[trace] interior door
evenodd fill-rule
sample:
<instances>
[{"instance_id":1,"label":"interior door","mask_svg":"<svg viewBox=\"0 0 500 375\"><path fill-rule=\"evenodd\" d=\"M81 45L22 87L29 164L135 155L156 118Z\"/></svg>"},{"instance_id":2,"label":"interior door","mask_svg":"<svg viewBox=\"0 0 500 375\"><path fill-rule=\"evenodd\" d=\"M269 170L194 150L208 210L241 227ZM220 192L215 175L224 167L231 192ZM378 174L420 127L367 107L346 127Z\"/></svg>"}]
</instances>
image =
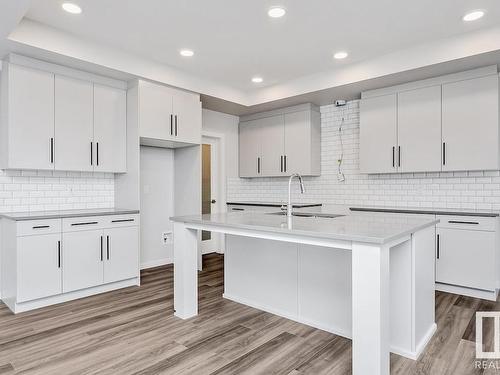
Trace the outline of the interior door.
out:
<instances>
[{"instance_id":1,"label":"interior door","mask_svg":"<svg viewBox=\"0 0 500 375\"><path fill-rule=\"evenodd\" d=\"M284 116L282 115L269 117L258 120L260 123L260 135L262 151L262 176L277 176L284 175L284 173L281 160L285 153L284 150Z\"/></svg>"},{"instance_id":2,"label":"interior door","mask_svg":"<svg viewBox=\"0 0 500 375\"><path fill-rule=\"evenodd\" d=\"M399 172L420 172L441 171L441 85L402 92L398 94L398 144L400 148L399 154L401 158Z\"/></svg>"},{"instance_id":3,"label":"interior door","mask_svg":"<svg viewBox=\"0 0 500 375\"><path fill-rule=\"evenodd\" d=\"M390 173L397 172L397 101L396 94L382 96L362 99L360 105L360 171L363 173Z\"/></svg>"},{"instance_id":4,"label":"interior door","mask_svg":"<svg viewBox=\"0 0 500 375\"><path fill-rule=\"evenodd\" d=\"M301 112L287 113L284 117L284 154L286 157L286 162L284 166L284 171L287 176L296 173L305 175L311 173L311 149L304 149L305 145L310 145L311 132L310 125L310 111L303 111Z\"/></svg>"},{"instance_id":5,"label":"interior door","mask_svg":"<svg viewBox=\"0 0 500 375\"><path fill-rule=\"evenodd\" d=\"M61 266L60 261L59 245L61 238L61 234L49 234L45 235L38 235L18 237L18 294L17 298L19 302L37 299L59 294L62 292Z\"/></svg>"},{"instance_id":6,"label":"interior door","mask_svg":"<svg viewBox=\"0 0 500 375\"><path fill-rule=\"evenodd\" d=\"M220 192L220 182L219 178L220 174L220 151L218 139L210 137L203 137L202 152L202 214L206 214L217 213L221 211ZM221 234L216 232L202 231L201 240L201 248L203 254L212 253L221 251Z\"/></svg>"},{"instance_id":7,"label":"interior door","mask_svg":"<svg viewBox=\"0 0 500 375\"><path fill-rule=\"evenodd\" d=\"M252 121L241 122L239 125L239 173L240 177L255 177L260 175L262 171L261 148L261 139L260 130L261 128L259 120L250 120Z\"/></svg>"},{"instance_id":8,"label":"interior door","mask_svg":"<svg viewBox=\"0 0 500 375\"><path fill-rule=\"evenodd\" d=\"M7 68L9 89L8 97L9 105L8 109L9 123L8 140L9 144L8 167L24 169L53 169L54 165L51 161L51 143L54 137L54 75L51 73L9 64Z\"/></svg>"},{"instance_id":9,"label":"interior door","mask_svg":"<svg viewBox=\"0 0 500 375\"><path fill-rule=\"evenodd\" d=\"M168 87L151 83L150 82L140 81L139 86L139 127L140 137L156 139L174 139L174 131L172 101L172 90Z\"/></svg>"},{"instance_id":10,"label":"interior door","mask_svg":"<svg viewBox=\"0 0 500 375\"><path fill-rule=\"evenodd\" d=\"M63 292L68 292L100 285L103 283L104 239L102 230L87 230L89 231L68 232L63 234L62 258L63 268Z\"/></svg>"},{"instance_id":11,"label":"interior door","mask_svg":"<svg viewBox=\"0 0 500 375\"><path fill-rule=\"evenodd\" d=\"M133 278L138 276L139 272L138 245L139 247L139 228L135 227L124 227L108 229L104 230L105 253L104 258L104 283L108 283Z\"/></svg>"},{"instance_id":12,"label":"interior door","mask_svg":"<svg viewBox=\"0 0 500 375\"><path fill-rule=\"evenodd\" d=\"M94 159L93 163L94 167L94 171L107 172L126 172L126 91L121 89L95 84L94 85L94 137L95 151L93 154Z\"/></svg>"},{"instance_id":13,"label":"interior door","mask_svg":"<svg viewBox=\"0 0 500 375\"><path fill-rule=\"evenodd\" d=\"M93 83L63 76L55 75L55 168L59 170L88 171L93 171L93 161L92 157L93 147Z\"/></svg>"},{"instance_id":14,"label":"interior door","mask_svg":"<svg viewBox=\"0 0 500 375\"><path fill-rule=\"evenodd\" d=\"M486 290L495 290L494 270L495 264L495 232L451 229L447 228L438 228L438 253L436 257L436 281L448 284L456 285Z\"/></svg>"},{"instance_id":15,"label":"interior door","mask_svg":"<svg viewBox=\"0 0 500 375\"><path fill-rule=\"evenodd\" d=\"M498 75L495 75L446 84L443 85L443 97L442 101L443 119L442 126L444 150L443 170L449 171L458 170L485 170L492 169L497 170L499 166L498 133L498 107L499 103L498 90Z\"/></svg>"},{"instance_id":16,"label":"interior door","mask_svg":"<svg viewBox=\"0 0 500 375\"><path fill-rule=\"evenodd\" d=\"M175 139L180 142L192 143L197 144L201 143L201 103L198 95L191 93L178 90L175 90L173 96L174 128Z\"/></svg>"}]
</instances>

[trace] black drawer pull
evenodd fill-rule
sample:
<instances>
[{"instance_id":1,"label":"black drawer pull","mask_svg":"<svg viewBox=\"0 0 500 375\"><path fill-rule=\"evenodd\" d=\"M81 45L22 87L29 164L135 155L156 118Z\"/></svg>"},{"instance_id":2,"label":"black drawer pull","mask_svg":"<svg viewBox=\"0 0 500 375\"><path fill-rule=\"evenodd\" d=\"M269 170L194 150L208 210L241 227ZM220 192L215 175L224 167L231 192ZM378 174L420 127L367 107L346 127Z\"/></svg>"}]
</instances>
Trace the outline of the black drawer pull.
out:
<instances>
[{"instance_id":1,"label":"black drawer pull","mask_svg":"<svg viewBox=\"0 0 500 375\"><path fill-rule=\"evenodd\" d=\"M463 224L474 225L478 225L479 223L480 222L464 221L457 221L451 220L449 221L448 222L448 223L453 224Z\"/></svg>"},{"instance_id":2,"label":"black drawer pull","mask_svg":"<svg viewBox=\"0 0 500 375\"><path fill-rule=\"evenodd\" d=\"M135 220L133 219L118 219L116 220L112 220L112 223L129 222L133 222Z\"/></svg>"},{"instance_id":3,"label":"black drawer pull","mask_svg":"<svg viewBox=\"0 0 500 375\"><path fill-rule=\"evenodd\" d=\"M242 208L233 208L230 210L235 211L244 211L244 209Z\"/></svg>"},{"instance_id":4,"label":"black drawer pull","mask_svg":"<svg viewBox=\"0 0 500 375\"><path fill-rule=\"evenodd\" d=\"M48 225L41 225L39 226L33 226L32 229L43 229L50 228L50 226Z\"/></svg>"},{"instance_id":5,"label":"black drawer pull","mask_svg":"<svg viewBox=\"0 0 500 375\"><path fill-rule=\"evenodd\" d=\"M61 241L58 241L58 268L61 268Z\"/></svg>"},{"instance_id":6,"label":"black drawer pull","mask_svg":"<svg viewBox=\"0 0 500 375\"><path fill-rule=\"evenodd\" d=\"M98 224L98 222L96 221L92 222L88 222L76 223L72 223L71 226L75 226L90 225Z\"/></svg>"}]
</instances>

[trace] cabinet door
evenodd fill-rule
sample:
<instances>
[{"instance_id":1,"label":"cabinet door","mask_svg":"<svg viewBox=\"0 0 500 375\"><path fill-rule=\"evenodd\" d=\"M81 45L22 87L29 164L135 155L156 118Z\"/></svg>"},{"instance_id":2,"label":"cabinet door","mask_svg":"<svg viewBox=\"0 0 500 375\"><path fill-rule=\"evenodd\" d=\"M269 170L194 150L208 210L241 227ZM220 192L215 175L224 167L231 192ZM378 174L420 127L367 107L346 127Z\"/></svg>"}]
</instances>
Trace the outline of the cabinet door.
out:
<instances>
[{"instance_id":1,"label":"cabinet door","mask_svg":"<svg viewBox=\"0 0 500 375\"><path fill-rule=\"evenodd\" d=\"M493 232L466 230L460 230L444 228L438 228L438 253L436 257L436 281L449 284L486 290L495 290L495 233Z\"/></svg>"},{"instance_id":2,"label":"cabinet door","mask_svg":"<svg viewBox=\"0 0 500 375\"><path fill-rule=\"evenodd\" d=\"M191 93L176 90L173 94L174 129L174 135L176 140L180 142L199 144L201 143L201 103L198 95Z\"/></svg>"},{"instance_id":3,"label":"cabinet door","mask_svg":"<svg viewBox=\"0 0 500 375\"><path fill-rule=\"evenodd\" d=\"M284 166L284 171L287 176L296 173L306 175L311 173L311 126L310 111L304 111L302 112L288 113L284 115L284 153L286 157L286 162Z\"/></svg>"},{"instance_id":4,"label":"cabinet door","mask_svg":"<svg viewBox=\"0 0 500 375\"><path fill-rule=\"evenodd\" d=\"M56 75L55 82L55 169L60 170L87 171L93 171L92 153L93 131L93 84L90 82Z\"/></svg>"},{"instance_id":5,"label":"cabinet door","mask_svg":"<svg viewBox=\"0 0 500 375\"><path fill-rule=\"evenodd\" d=\"M451 83L443 85L443 99L442 103L443 117L442 127L444 151L443 170L449 171L454 170L476 170L499 169L498 160L499 156L498 141L499 143L498 125L498 75Z\"/></svg>"},{"instance_id":6,"label":"cabinet door","mask_svg":"<svg viewBox=\"0 0 500 375\"><path fill-rule=\"evenodd\" d=\"M389 173L397 171L397 121L396 94L362 99L360 105L360 171L363 173Z\"/></svg>"},{"instance_id":7,"label":"cabinet door","mask_svg":"<svg viewBox=\"0 0 500 375\"><path fill-rule=\"evenodd\" d=\"M260 123L260 136L262 151L261 150L262 160L261 159L262 166L262 176L277 176L284 175L281 165L282 165L281 160L285 153L284 150L284 116L282 115L269 117L258 120Z\"/></svg>"},{"instance_id":8,"label":"cabinet door","mask_svg":"<svg viewBox=\"0 0 500 375\"><path fill-rule=\"evenodd\" d=\"M260 124L257 119L251 121L241 122L239 125L239 173L240 177L254 177L259 176L262 169L260 158L261 158L261 147Z\"/></svg>"},{"instance_id":9,"label":"cabinet door","mask_svg":"<svg viewBox=\"0 0 500 375\"><path fill-rule=\"evenodd\" d=\"M95 151L93 154L94 159L93 163L94 167L94 171L109 172L126 172L126 92L120 89L94 84L94 139Z\"/></svg>"},{"instance_id":10,"label":"cabinet door","mask_svg":"<svg viewBox=\"0 0 500 375\"><path fill-rule=\"evenodd\" d=\"M142 81L139 81L139 127L140 137L156 139L174 139L172 99L172 89L164 86Z\"/></svg>"},{"instance_id":11,"label":"cabinet door","mask_svg":"<svg viewBox=\"0 0 500 375\"><path fill-rule=\"evenodd\" d=\"M54 75L51 73L9 64L7 68L8 78L4 74L3 78L8 80L7 112L8 116L8 154L6 167L24 169L53 169L54 165L51 161L51 141L54 137Z\"/></svg>"},{"instance_id":12,"label":"cabinet door","mask_svg":"<svg viewBox=\"0 0 500 375\"><path fill-rule=\"evenodd\" d=\"M60 250L59 246L61 238L61 234L50 234L46 235L38 235L18 237L17 241L18 255L18 289L17 302L27 301L59 294L62 292L62 278L60 256Z\"/></svg>"},{"instance_id":13,"label":"cabinet door","mask_svg":"<svg viewBox=\"0 0 500 375\"><path fill-rule=\"evenodd\" d=\"M106 243L106 250L104 266L104 282L107 283L138 277L139 273L139 266L138 262L139 252L139 240L138 227L121 227L119 228L108 229L104 231Z\"/></svg>"},{"instance_id":14,"label":"cabinet door","mask_svg":"<svg viewBox=\"0 0 500 375\"><path fill-rule=\"evenodd\" d=\"M63 292L68 292L100 285L103 283L103 263L104 257L103 230L90 230L84 231L63 233L62 259L63 267Z\"/></svg>"},{"instance_id":15,"label":"cabinet door","mask_svg":"<svg viewBox=\"0 0 500 375\"><path fill-rule=\"evenodd\" d=\"M398 155L401 158L399 172L418 172L441 171L441 86L433 86L414 90L402 92L398 94L398 148Z\"/></svg>"}]
</instances>

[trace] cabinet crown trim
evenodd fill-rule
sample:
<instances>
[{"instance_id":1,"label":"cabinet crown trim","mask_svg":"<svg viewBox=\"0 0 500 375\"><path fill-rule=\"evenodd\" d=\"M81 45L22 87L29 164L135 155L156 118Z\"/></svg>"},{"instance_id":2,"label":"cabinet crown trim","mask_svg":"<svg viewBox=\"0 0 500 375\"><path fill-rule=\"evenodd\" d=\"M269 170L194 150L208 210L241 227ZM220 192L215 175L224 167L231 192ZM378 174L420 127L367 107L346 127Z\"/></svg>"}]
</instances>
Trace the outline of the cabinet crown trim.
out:
<instances>
[{"instance_id":1,"label":"cabinet crown trim","mask_svg":"<svg viewBox=\"0 0 500 375\"><path fill-rule=\"evenodd\" d=\"M287 107L274 110L256 113L243 116L240 116L240 122L244 122L254 120L290 113L306 111L313 111L320 112L319 107L311 103L306 103L304 104Z\"/></svg>"}]
</instances>

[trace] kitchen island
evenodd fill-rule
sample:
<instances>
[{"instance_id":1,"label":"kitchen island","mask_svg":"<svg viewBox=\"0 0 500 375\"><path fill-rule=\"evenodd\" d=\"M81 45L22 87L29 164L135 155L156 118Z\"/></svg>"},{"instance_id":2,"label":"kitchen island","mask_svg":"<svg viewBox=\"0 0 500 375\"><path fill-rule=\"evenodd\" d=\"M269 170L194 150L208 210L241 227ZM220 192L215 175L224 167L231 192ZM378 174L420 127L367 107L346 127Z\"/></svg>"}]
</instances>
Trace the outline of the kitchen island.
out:
<instances>
[{"instance_id":1,"label":"kitchen island","mask_svg":"<svg viewBox=\"0 0 500 375\"><path fill-rule=\"evenodd\" d=\"M434 286L435 226L438 221L431 217L380 213L349 213L338 215L326 212L324 207L320 213L308 212L306 216L287 217L278 213L228 213L175 217L171 219L174 223L174 314L184 320L198 314L197 266L199 230L207 230L226 234L225 273L225 288L224 297L353 339L353 374L389 374L389 352L393 352L414 359L420 354L436 329L434 318Z\"/></svg>"}]
</instances>

